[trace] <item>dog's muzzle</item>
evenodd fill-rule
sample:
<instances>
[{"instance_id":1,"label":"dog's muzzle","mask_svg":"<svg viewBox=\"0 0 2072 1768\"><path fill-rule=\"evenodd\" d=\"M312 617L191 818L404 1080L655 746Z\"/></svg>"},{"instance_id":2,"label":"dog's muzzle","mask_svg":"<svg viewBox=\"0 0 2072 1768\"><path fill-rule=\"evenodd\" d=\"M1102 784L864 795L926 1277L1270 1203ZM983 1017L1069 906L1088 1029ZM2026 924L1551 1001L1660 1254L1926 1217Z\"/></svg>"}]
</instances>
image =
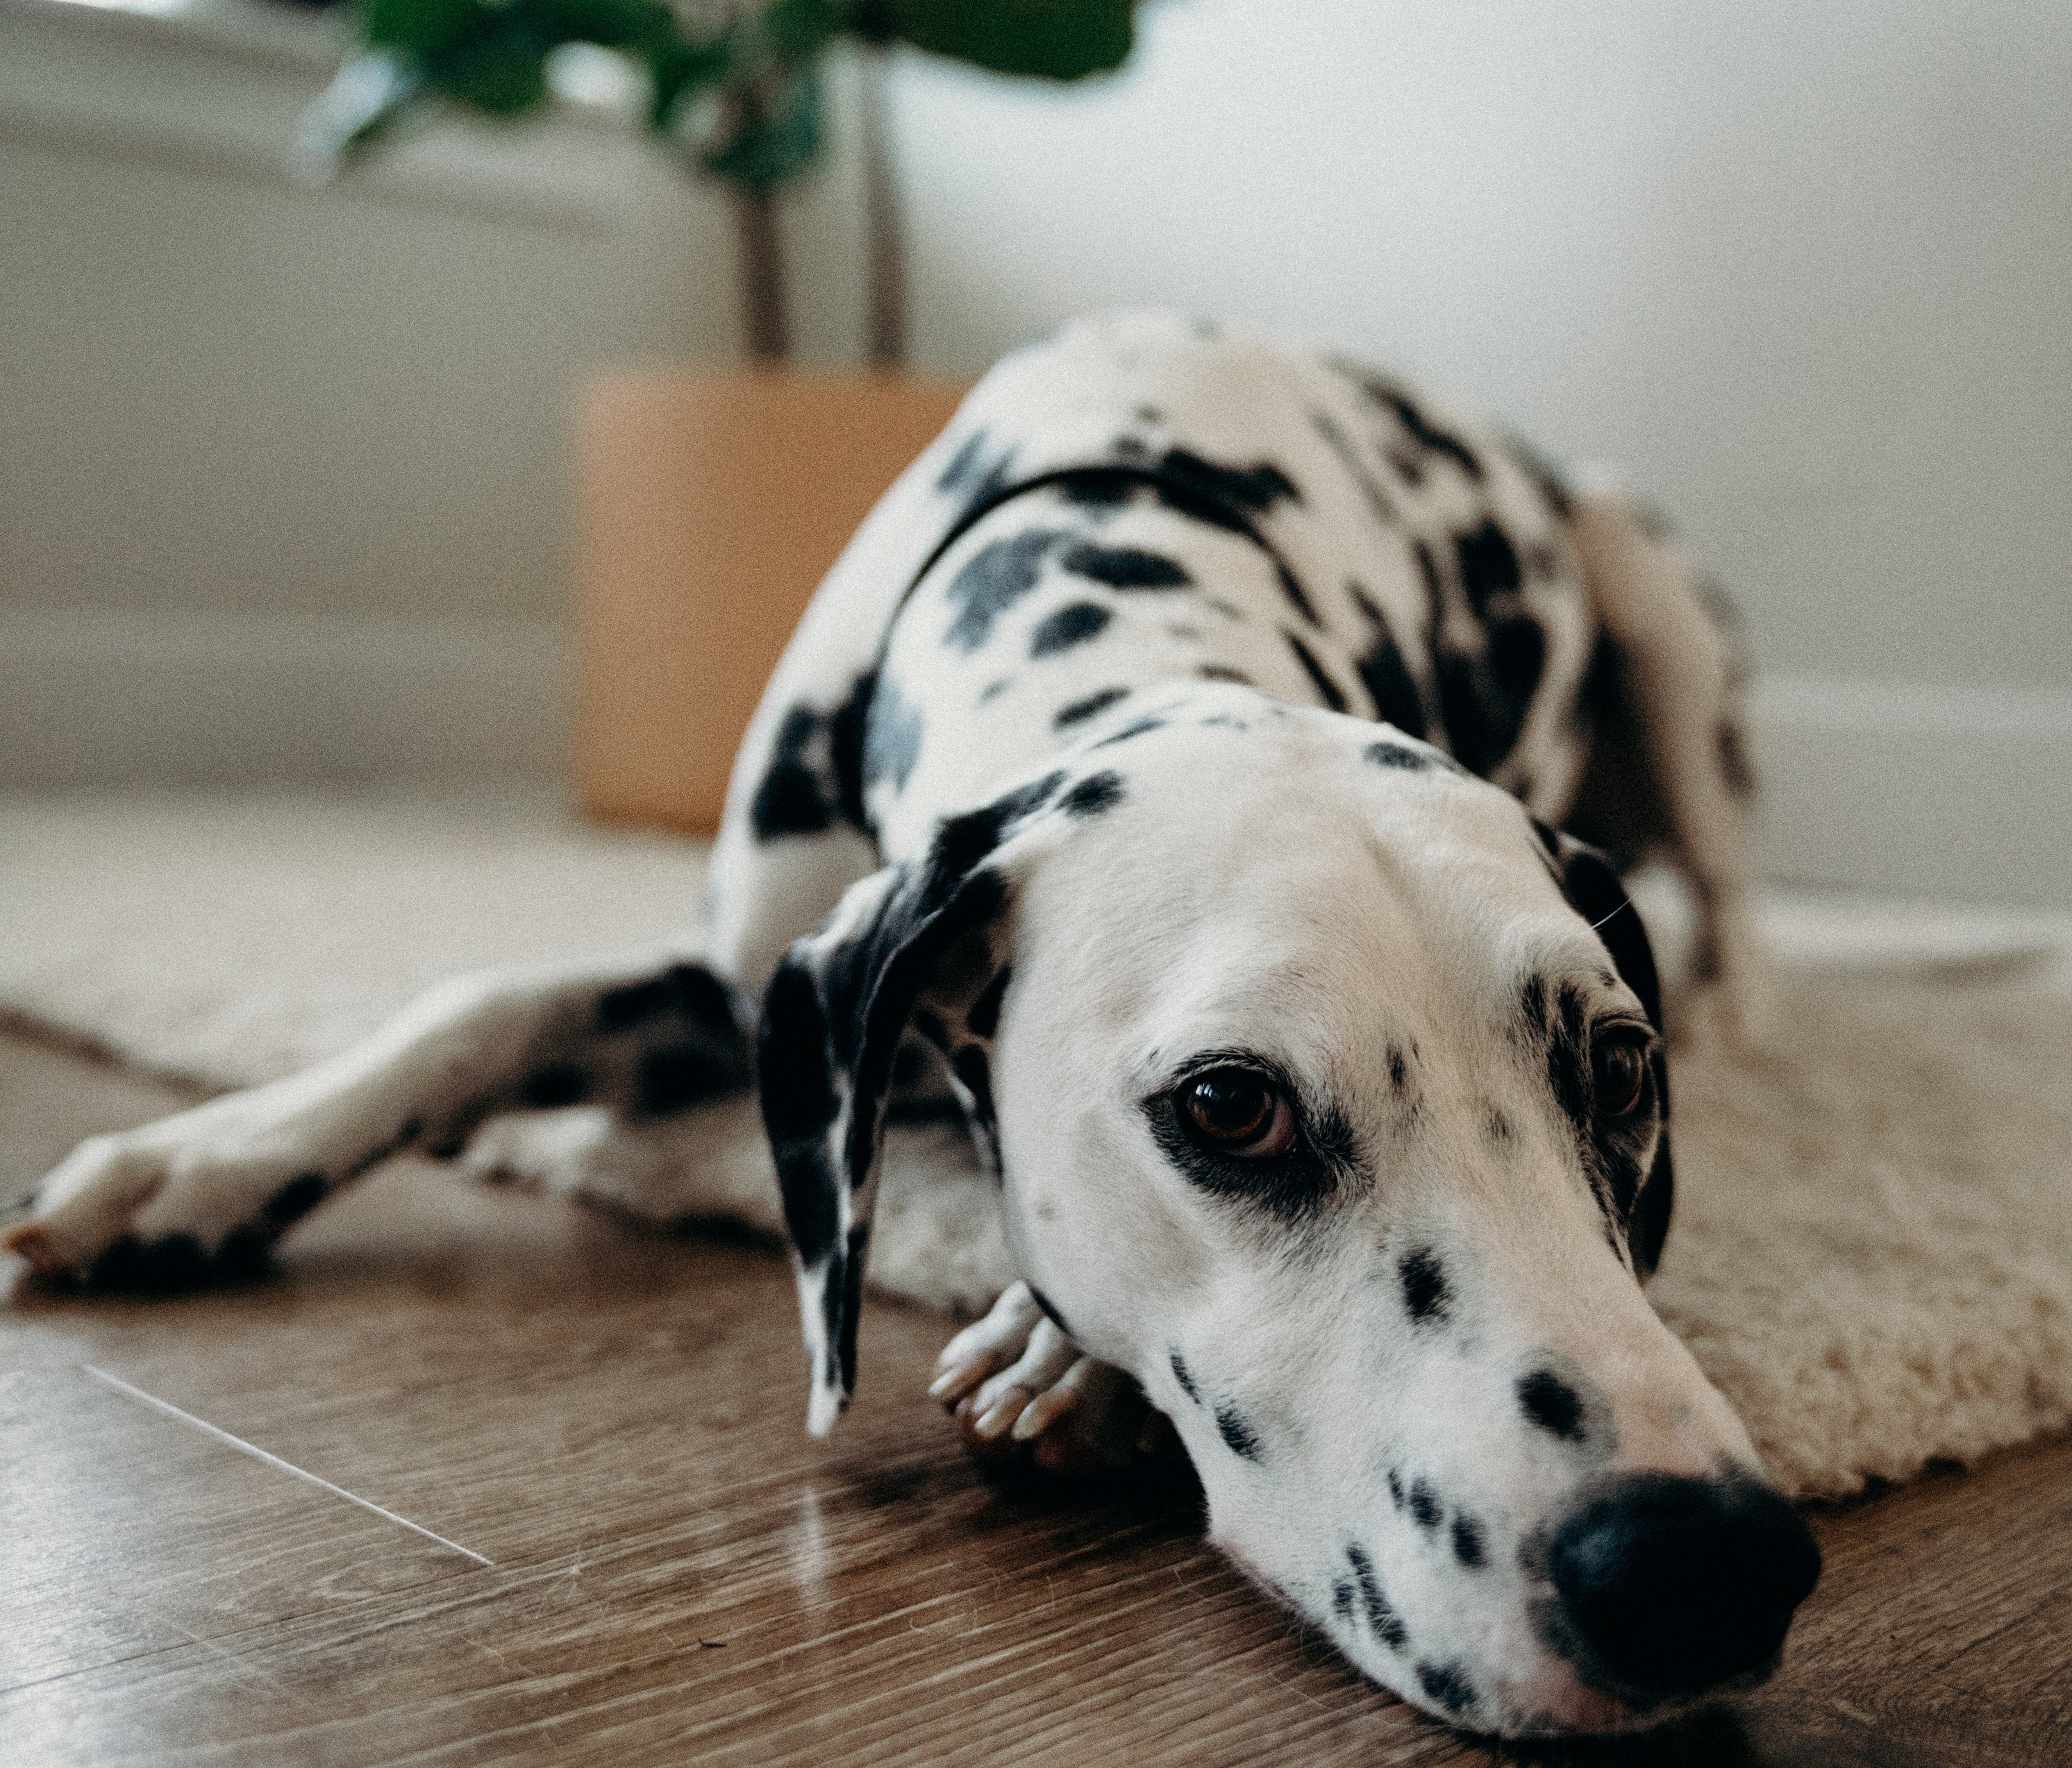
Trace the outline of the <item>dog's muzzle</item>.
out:
<instances>
[{"instance_id":1,"label":"dog's muzzle","mask_svg":"<svg viewBox=\"0 0 2072 1768\"><path fill-rule=\"evenodd\" d=\"M1558 1611L1548 1617L1552 1644L1575 1663L1585 1680L1626 1696L1654 1700L1692 1696L1766 1669L1775 1661L1796 1608L1812 1590L1822 1566L1819 1547L1790 1503L1772 1488L1737 1474L1704 1478L1646 1473L1618 1475L1590 1490L1554 1526L1546 1544L1546 1569L1558 1597Z\"/></svg>"}]
</instances>

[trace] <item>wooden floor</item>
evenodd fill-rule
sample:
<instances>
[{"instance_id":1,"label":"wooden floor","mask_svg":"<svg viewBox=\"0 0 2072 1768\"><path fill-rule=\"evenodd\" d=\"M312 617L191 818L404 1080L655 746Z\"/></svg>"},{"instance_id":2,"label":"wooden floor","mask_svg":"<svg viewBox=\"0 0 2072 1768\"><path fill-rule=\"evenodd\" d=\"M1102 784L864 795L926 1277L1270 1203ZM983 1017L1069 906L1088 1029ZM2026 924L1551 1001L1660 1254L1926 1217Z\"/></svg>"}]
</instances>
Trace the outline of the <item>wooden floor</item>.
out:
<instances>
[{"instance_id":1,"label":"wooden floor","mask_svg":"<svg viewBox=\"0 0 2072 1768\"><path fill-rule=\"evenodd\" d=\"M234 1293L154 1301L94 1300L17 1289L0 1334L0 1764L734 1763L1605 1763L2072 1764L2072 1444L2046 1444L1814 1519L1828 1564L1773 1684L1674 1733L1617 1748L1501 1751L1449 1733L1357 1677L1257 1597L1202 1544L1187 1490L1069 1493L992 1482L968 1462L921 1388L946 1328L936 1317L880 1305L865 1321L864 1392L831 1445L807 1441L789 1274L767 1248L648 1236L592 1213L414 1166L396 1166L306 1225L273 1280ZM177 1104L162 1090L26 1041L0 1038L0 1196L13 1196L79 1137Z\"/></svg>"}]
</instances>

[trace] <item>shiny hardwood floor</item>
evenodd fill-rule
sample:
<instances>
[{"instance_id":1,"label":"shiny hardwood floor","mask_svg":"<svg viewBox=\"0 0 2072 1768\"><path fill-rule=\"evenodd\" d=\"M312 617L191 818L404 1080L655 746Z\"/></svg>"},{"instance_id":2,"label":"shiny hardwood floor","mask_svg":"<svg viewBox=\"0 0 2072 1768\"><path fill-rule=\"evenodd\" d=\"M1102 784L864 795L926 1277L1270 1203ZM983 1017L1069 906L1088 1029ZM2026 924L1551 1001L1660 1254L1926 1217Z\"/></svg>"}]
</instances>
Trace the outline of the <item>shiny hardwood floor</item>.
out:
<instances>
[{"instance_id":1,"label":"shiny hardwood floor","mask_svg":"<svg viewBox=\"0 0 2072 1768\"><path fill-rule=\"evenodd\" d=\"M1184 1487L1078 1493L992 1480L969 1464L920 1390L945 1326L921 1312L878 1305L865 1322L865 1392L832 1445L804 1438L791 1284L780 1258L759 1245L647 1235L586 1211L402 1164L311 1219L268 1281L223 1294L97 1301L18 1287L0 1327L0 1764L780 1764L1552 1763L1877 1766L2072 1764L2072 1443L2044 1444L1814 1519L1828 1567L1773 1684L1666 1734L1617 1746L1504 1750L1449 1733L1351 1675L1201 1545L1194 1498ZM0 1039L0 1195L13 1195L81 1135L179 1104L165 1090L19 1038Z\"/></svg>"}]
</instances>

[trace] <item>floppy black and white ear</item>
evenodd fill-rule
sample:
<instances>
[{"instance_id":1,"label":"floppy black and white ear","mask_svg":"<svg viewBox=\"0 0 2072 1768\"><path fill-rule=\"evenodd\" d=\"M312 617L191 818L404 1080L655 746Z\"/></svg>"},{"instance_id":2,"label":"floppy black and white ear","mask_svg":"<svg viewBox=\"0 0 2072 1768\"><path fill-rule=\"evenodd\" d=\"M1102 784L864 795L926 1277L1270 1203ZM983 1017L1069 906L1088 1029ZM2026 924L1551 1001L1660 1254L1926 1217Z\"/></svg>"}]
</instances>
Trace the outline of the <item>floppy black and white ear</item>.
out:
<instances>
[{"instance_id":1,"label":"floppy black and white ear","mask_svg":"<svg viewBox=\"0 0 2072 1768\"><path fill-rule=\"evenodd\" d=\"M766 994L758 1044L758 1085L793 1249L810 1369L808 1430L827 1435L855 1388L858 1316L887 1101L898 1046L923 997L939 1005L980 992L998 972L1012 884L1001 845L1017 820L1040 803L1026 793L944 822L925 861L890 866L852 887L821 932L794 944L772 977Z\"/></svg>"},{"instance_id":2,"label":"floppy black and white ear","mask_svg":"<svg viewBox=\"0 0 2072 1768\"><path fill-rule=\"evenodd\" d=\"M1622 980L1633 990L1658 1034L1665 1031L1658 972L1646 927L1617 873L1601 852L1574 837L1535 824L1550 857L1564 895L1605 945ZM1654 1273L1668 1231L1673 1201L1674 1180L1669 1133L1670 1096L1664 1044L1659 1041L1651 1061L1660 1113L1660 1129L1650 1172L1634 1203L1629 1227L1629 1246L1636 1270L1643 1279Z\"/></svg>"}]
</instances>

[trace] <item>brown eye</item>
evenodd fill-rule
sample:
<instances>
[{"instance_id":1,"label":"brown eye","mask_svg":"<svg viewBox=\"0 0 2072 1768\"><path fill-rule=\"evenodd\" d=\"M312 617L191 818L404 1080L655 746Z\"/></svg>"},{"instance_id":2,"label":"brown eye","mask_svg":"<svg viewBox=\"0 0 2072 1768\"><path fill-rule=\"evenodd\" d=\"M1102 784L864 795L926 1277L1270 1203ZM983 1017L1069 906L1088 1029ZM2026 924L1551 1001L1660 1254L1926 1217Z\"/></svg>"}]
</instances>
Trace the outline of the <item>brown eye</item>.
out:
<instances>
[{"instance_id":1,"label":"brown eye","mask_svg":"<svg viewBox=\"0 0 2072 1768\"><path fill-rule=\"evenodd\" d=\"M1233 1067L1211 1071L1184 1084L1178 1102L1182 1121L1198 1145L1212 1151L1252 1158L1285 1153L1294 1143L1293 1113L1284 1096L1269 1079L1248 1069Z\"/></svg>"},{"instance_id":2,"label":"brown eye","mask_svg":"<svg viewBox=\"0 0 2072 1768\"><path fill-rule=\"evenodd\" d=\"M1630 1116L1642 1104L1647 1074L1645 1046L1630 1036L1610 1035L1593 1042L1591 1054L1592 1080L1597 1109L1601 1115L1614 1118Z\"/></svg>"}]
</instances>

